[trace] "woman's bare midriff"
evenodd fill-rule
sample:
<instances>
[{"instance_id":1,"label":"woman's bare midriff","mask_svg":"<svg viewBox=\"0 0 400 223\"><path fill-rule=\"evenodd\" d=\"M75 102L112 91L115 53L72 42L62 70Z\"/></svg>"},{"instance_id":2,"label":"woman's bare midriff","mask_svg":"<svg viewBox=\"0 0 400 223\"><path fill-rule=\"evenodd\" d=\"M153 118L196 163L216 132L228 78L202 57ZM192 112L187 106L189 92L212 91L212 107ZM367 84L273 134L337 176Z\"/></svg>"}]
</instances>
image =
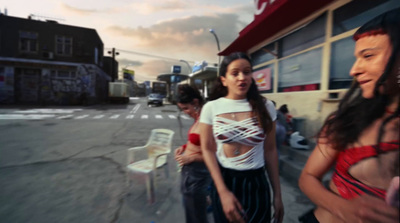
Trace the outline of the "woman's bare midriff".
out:
<instances>
[{"instance_id":1,"label":"woman's bare midriff","mask_svg":"<svg viewBox=\"0 0 400 223\"><path fill-rule=\"evenodd\" d=\"M236 142L234 143L226 143L223 145L223 149L226 157L234 157L239 156L246 153L253 148L253 146L249 146L245 145ZM240 153L235 153L235 150L238 150L239 152Z\"/></svg>"},{"instance_id":2,"label":"woman's bare midriff","mask_svg":"<svg viewBox=\"0 0 400 223\"><path fill-rule=\"evenodd\" d=\"M332 214L332 213L325 209L320 207L317 207L314 212L315 216L320 223L340 223L345 222L340 219ZM331 180L329 184L329 187L331 191L339 196L340 196L335 184L334 184L332 180Z\"/></svg>"},{"instance_id":3,"label":"woman's bare midriff","mask_svg":"<svg viewBox=\"0 0 400 223\"><path fill-rule=\"evenodd\" d=\"M197 154L201 154L201 148L200 146L196 146L196 145L188 141L186 145L187 145L185 152L186 154L190 156L191 155Z\"/></svg>"}]
</instances>

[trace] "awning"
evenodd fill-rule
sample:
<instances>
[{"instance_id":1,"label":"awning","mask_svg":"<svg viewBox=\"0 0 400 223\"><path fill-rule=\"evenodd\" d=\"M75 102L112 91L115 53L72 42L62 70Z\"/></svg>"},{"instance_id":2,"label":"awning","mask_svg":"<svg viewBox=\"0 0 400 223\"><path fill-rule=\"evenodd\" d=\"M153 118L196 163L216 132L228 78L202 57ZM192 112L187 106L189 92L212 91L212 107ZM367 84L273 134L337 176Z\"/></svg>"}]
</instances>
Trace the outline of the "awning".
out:
<instances>
[{"instance_id":1,"label":"awning","mask_svg":"<svg viewBox=\"0 0 400 223\"><path fill-rule=\"evenodd\" d=\"M246 52L251 48L263 41L274 35L283 29L295 23L325 6L336 0L276 0L272 3L269 3L262 14L258 15L254 20L239 33L239 37L235 40L225 49L217 55L228 55L233 52L239 51Z\"/></svg>"},{"instance_id":2,"label":"awning","mask_svg":"<svg viewBox=\"0 0 400 223\"><path fill-rule=\"evenodd\" d=\"M217 67L212 67L206 66L208 67L205 67L200 70L190 74L189 75L190 78L198 79L203 80L210 80L217 79Z\"/></svg>"}]
</instances>

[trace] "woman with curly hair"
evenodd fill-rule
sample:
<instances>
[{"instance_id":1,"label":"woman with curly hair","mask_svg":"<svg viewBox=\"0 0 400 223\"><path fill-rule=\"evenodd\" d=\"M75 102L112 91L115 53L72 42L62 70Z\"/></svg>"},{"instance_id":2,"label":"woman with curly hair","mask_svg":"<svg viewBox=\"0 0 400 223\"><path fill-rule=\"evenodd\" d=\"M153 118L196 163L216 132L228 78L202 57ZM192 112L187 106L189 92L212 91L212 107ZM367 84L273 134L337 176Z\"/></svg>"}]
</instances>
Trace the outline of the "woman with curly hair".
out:
<instances>
[{"instance_id":1,"label":"woman with curly hair","mask_svg":"<svg viewBox=\"0 0 400 223\"><path fill-rule=\"evenodd\" d=\"M354 53L356 60L349 73L354 79L353 84L340 103L337 111L328 117L319 134L317 145L307 161L299 180L299 185L302 191L317 205L316 209L309 212L298 220L305 222L399 222L399 210L393 202L384 202L390 199L391 194L387 190L392 182L397 180L397 194L398 192L399 160L400 90L400 61L399 57L400 29L400 7L380 15L368 22L357 30L353 37L356 42ZM335 171L327 189L323 186L321 179L336 161Z\"/></svg>"}]
</instances>

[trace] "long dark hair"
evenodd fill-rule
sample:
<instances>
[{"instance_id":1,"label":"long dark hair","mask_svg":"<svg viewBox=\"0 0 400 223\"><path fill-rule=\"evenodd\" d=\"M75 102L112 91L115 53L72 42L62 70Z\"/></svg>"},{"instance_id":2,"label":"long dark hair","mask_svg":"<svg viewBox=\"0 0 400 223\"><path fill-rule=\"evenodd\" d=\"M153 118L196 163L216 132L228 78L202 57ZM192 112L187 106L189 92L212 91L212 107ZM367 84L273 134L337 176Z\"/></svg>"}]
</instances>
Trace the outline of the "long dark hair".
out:
<instances>
[{"instance_id":1,"label":"long dark hair","mask_svg":"<svg viewBox=\"0 0 400 223\"><path fill-rule=\"evenodd\" d=\"M265 106L265 103L267 99L261 96L255 83L254 79L252 79L252 82L248 91L246 97L252 107L252 111L253 115L257 117L257 119L265 133L269 133L272 128L272 120ZM248 55L242 52L234 52L227 56L225 56L220 66L219 75L225 77L227 70L229 64L235 60L240 59L244 59L248 61L252 65L251 59L248 56ZM218 78L215 86L210 96L210 100L214 100L221 97L225 97L228 93L228 89L222 83L221 78Z\"/></svg>"},{"instance_id":2,"label":"long dark hair","mask_svg":"<svg viewBox=\"0 0 400 223\"><path fill-rule=\"evenodd\" d=\"M343 150L349 145L356 142L362 132L376 120L384 116L386 107L393 102L393 94L399 94L399 86L395 84L395 78L398 67L399 58L400 24L400 7L380 15L369 21L357 30L353 37L356 41L364 36L386 34L389 36L392 48L392 54L389 59L385 69L378 81L374 90L374 97L370 99L363 98L359 83L354 81L351 87L347 92L341 101L337 110L328 117L318 135L327 139L334 149L339 150ZM377 140L378 147L382 138L384 126L392 119L399 116L400 108L398 100L396 111L390 116L386 118L380 128ZM381 88L385 89L383 93L378 90Z\"/></svg>"}]
</instances>

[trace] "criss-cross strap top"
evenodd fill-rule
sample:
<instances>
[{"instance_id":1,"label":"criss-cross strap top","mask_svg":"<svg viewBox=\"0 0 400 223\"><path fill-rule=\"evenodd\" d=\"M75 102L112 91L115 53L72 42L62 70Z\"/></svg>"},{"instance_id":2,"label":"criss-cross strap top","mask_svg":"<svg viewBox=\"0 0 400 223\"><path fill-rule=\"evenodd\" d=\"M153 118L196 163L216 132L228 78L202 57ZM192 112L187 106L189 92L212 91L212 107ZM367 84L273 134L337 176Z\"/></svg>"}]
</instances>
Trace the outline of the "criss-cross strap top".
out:
<instances>
[{"instance_id":1,"label":"criss-cross strap top","mask_svg":"<svg viewBox=\"0 0 400 223\"><path fill-rule=\"evenodd\" d=\"M264 140L265 136L264 132L262 130L258 125L257 119L254 117L249 118L239 121L232 120L221 116L217 116L214 120L213 128L216 139L222 143L228 143L237 142L249 146L254 146L258 144Z\"/></svg>"},{"instance_id":2,"label":"criss-cross strap top","mask_svg":"<svg viewBox=\"0 0 400 223\"><path fill-rule=\"evenodd\" d=\"M230 113L252 112L252 108L247 99L235 100L224 98L220 98L216 100L208 102L203 106L200 118L200 122L205 124L212 125L213 133L217 146L216 156L219 162L223 167L238 170L243 170L256 169L264 166L264 140L266 136L263 130L260 126L256 117L252 117L238 121L223 117ZM252 146L252 148L247 152L238 156L232 157L226 157L223 145L229 143L239 143L248 146ZM272 102L268 100L264 103L271 118L274 122L276 119L276 111Z\"/></svg>"}]
</instances>

